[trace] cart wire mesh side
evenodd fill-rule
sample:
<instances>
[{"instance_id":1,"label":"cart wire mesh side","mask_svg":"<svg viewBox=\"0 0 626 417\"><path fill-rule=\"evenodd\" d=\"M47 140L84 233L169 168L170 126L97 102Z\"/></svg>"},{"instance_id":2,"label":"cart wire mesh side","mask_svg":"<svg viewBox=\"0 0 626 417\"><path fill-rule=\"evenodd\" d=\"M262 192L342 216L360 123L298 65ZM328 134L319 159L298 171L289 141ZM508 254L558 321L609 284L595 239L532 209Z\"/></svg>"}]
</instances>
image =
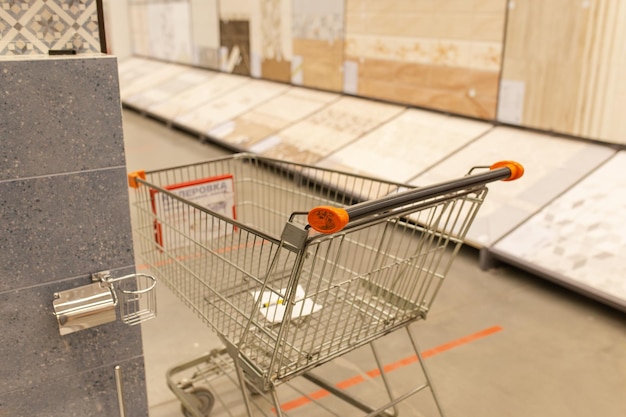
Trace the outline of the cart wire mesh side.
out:
<instances>
[{"instance_id":1,"label":"cart wire mesh side","mask_svg":"<svg viewBox=\"0 0 626 417\"><path fill-rule=\"evenodd\" d=\"M219 336L248 382L265 391L415 321L426 317L471 223L487 193L486 182L513 178L517 166L497 166L489 172L423 188L246 154L238 154L201 163L145 173L141 172L130 177L131 185L136 186L134 202L137 215L136 237L140 242L139 256L156 276L162 281ZM312 209L317 207L314 217L331 226L332 233L319 233L320 228L310 226ZM333 215L336 209L346 215L338 229Z\"/></svg>"}]
</instances>

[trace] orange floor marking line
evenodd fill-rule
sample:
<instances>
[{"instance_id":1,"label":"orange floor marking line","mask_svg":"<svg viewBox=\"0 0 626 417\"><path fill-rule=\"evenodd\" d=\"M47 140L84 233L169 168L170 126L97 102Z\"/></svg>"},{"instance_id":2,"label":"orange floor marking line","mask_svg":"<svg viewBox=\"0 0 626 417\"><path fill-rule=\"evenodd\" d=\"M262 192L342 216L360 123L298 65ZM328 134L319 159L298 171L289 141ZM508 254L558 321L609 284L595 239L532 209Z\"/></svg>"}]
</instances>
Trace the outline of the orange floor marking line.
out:
<instances>
[{"instance_id":1,"label":"orange floor marking line","mask_svg":"<svg viewBox=\"0 0 626 417\"><path fill-rule=\"evenodd\" d=\"M428 358L455 348L489 336L504 329L500 326L496 325L467 336L452 341L420 353L423 358ZM286 412L305 405L315 400L328 396L330 393L324 389L320 389L310 394L285 403L281 404L281 409ZM419 361L417 355L412 355L387 365L383 366L384 372L391 372ZM365 378L359 375L340 382L336 384L336 388L344 389L365 382ZM375 378L380 376L380 369L374 369L365 373L371 378Z\"/></svg>"}]
</instances>

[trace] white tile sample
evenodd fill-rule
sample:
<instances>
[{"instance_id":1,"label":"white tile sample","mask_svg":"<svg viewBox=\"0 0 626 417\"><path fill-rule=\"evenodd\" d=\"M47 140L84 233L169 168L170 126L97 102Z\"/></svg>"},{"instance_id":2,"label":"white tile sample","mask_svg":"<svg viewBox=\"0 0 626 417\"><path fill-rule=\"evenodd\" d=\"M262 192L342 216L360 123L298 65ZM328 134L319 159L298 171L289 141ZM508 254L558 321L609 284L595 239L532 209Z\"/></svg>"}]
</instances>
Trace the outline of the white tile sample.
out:
<instances>
[{"instance_id":1,"label":"white tile sample","mask_svg":"<svg viewBox=\"0 0 626 417\"><path fill-rule=\"evenodd\" d=\"M626 177L623 172L626 165L626 152L622 151L552 202L493 246L497 251L539 268L569 283L582 287L621 301L626 306Z\"/></svg>"},{"instance_id":2,"label":"white tile sample","mask_svg":"<svg viewBox=\"0 0 626 417\"><path fill-rule=\"evenodd\" d=\"M506 127L496 128L410 182L422 186L462 176L473 166L488 166L500 160L515 160L525 167L525 175L516 181L491 183L489 187L490 191L473 224L468 233L467 242L478 247L489 246L519 225L561 193L566 190L610 157L615 152L608 147Z\"/></svg>"},{"instance_id":3,"label":"white tile sample","mask_svg":"<svg viewBox=\"0 0 626 417\"><path fill-rule=\"evenodd\" d=\"M147 4L148 30L149 35L150 55L151 57L173 62L191 64L193 56L191 12L189 2L152 2Z\"/></svg>"},{"instance_id":4,"label":"white tile sample","mask_svg":"<svg viewBox=\"0 0 626 417\"><path fill-rule=\"evenodd\" d=\"M322 160L317 165L322 167L343 170L399 182L406 182L486 132L493 126L488 123L414 109L407 109L398 116Z\"/></svg>"},{"instance_id":5,"label":"white tile sample","mask_svg":"<svg viewBox=\"0 0 626 417\"><path fill-rule=\"evenodd\" d=\"M175 123L197 132L207 135L209 131L217 126L230 120L244 113L287 90L289 86L285 84L271 82L259 80L252 80L239 87L207 103L196 108L190 112L186 113L174 118Z\"/></svg>"},{"instance_id":6,"label":"white tile sample","mask_svg":"<svg viewBox=\"0 0 626 417\"><path fill-rule=\"evenodd\" d=\"M269 145L261 142L251 148L252 151L259 152L265 155L291 161L313 164L345 145L392 118L403 111L405 107L376 102L352 97L342 97L322 110L291 126L279 132Z\"/></svg>"},{"instance_id":7,"label":"white tile sample","mask_svg":"<svg viewBox=\"0 0 626 417\"><path fill-rule=\"evenodd\" d=\"M251 82L250 78L231 74L213 73L213 76L209 79L196 85L192 88L171 97L166 101L148 107L147 111L151 114L167 120L173 120L179 116L191 112L210 101L218 98L223 95L244 85Z\"/></svg>"}]
</instances>

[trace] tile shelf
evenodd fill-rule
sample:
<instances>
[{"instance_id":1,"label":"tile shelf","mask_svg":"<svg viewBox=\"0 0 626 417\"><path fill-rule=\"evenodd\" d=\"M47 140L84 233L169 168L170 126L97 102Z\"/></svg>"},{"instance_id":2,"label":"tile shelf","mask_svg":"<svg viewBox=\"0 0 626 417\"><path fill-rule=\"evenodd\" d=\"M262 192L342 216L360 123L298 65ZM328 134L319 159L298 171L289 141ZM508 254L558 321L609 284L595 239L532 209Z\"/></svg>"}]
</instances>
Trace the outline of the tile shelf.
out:
<instances>
[{"instance_id":1,"label":"tile shelf","mask_svg":"<svg viewBox=\"0 0 626 417\"><path fill-rule=\"evenodd\" d=\"M329 168L336 168L413 184L429 183L464 174L467 167L488 164L500 159L517 159L527 167L526 181L491 185L491 193L468 236L468 244L481 250L483 260L492 257L523 268L620 309L626 311L626 291L600 279L583 281L577 276L584 267L554 269L552 265L559 260L546 255L537 260L509 243L513 237L529 235L525 241L532 240L533 230L558 227L557 222L551 224L547 215L561 199L571 195L624 156L611 146L575 140L449 115L290 85L133 57L119 63L122 104L232 149L249 151ZM590 262L594 269L586 272L588 276L601 276L603 266L608 274L619 273L626 276L626 258L608 255L599 262ZM596 220L602 230L602 222L626 224L626 209L612 210L613 219L601 217ZM626 197L613 194L608 203L624 207ZM581 218L578 207L571 207L572 219L568 227L575 227L575 219ZM310 147L311 137L318 138L319 146ZM538 227L536 217L542 215L543 223ZM558 244L568 247L568 238Z\"/></svg>"}]
</instances>

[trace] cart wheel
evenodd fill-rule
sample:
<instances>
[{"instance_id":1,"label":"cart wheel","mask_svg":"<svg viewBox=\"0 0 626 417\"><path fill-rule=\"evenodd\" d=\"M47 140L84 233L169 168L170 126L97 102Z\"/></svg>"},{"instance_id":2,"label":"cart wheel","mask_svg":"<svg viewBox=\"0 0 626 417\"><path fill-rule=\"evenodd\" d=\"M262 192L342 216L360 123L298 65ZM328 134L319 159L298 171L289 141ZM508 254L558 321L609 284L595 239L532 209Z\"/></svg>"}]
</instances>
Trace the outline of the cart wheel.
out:
<instances>
[{"instance_id":1,"label":"cart wheel","mask_svg":"<svg viewBox=\"0 0 626 417\"><path fill-rule=\"evenodd\" d=\"M198 405L197 409L204 417L208 417L211 412L215 402L215 398L212 392L206 388L199 387L195 387L186 393L194 396L198 401ZM183 405L181 405L181 409L185 417L195 417L193 413Z\"/></svg>"}]
</instances>

